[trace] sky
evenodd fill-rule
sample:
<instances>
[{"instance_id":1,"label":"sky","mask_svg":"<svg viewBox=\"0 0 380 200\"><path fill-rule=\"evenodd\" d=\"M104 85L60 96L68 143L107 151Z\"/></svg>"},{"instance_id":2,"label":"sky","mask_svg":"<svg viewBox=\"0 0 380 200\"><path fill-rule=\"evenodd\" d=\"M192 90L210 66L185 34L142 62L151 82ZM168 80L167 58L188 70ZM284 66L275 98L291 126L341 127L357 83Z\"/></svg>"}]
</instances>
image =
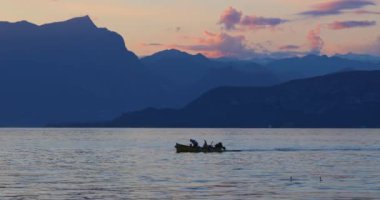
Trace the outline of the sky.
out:
<instances>
[{"instance_id":1,"label":"sky","mask_svg":"<svg viewBox=\"0 0 380 200\"><path fill-rule=\"evenodd\" d=\"M245 59L270 56L275 57L310 54L325 54L329 55L349 53L368 54L380 56L380 0L0 0L0 21L9 21L14 22L24 20L38 24L67 20L74 17L89 15L96 25L100 27L105 27L122 35L128 48L140 56L149 55L160 50L174 48L193 53L202 53L210 57L234 57Z\"/></svg>"}]
</instances>

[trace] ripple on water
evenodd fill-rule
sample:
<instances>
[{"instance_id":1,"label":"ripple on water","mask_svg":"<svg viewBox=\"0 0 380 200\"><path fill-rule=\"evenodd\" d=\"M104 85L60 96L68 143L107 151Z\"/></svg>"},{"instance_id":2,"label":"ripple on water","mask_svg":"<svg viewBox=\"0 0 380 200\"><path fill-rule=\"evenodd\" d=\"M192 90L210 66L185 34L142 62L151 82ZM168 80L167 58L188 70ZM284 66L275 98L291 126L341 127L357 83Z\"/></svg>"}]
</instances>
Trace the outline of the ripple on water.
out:
<instances>
[{"instance_id":1,"label":"ripple on water","mask_svg":"<svg viewBox=\"0 0 380 200\"><path fill-rule=\"evenodd\" d=\"M188 199L377 199L380 195L380 137L377 130L352 130L328 129L320 130L298 129L275 129L271 130L255 129L0 129L0 199L10 200L19 199L47 199L51 200L72 199ZM230 149L242 150L220 154L175 154L173 146L177 141L187 143L190 136L193 138L222 141ZM320 175L324 181L319 181Z\"/></svg>"}]
</instances>

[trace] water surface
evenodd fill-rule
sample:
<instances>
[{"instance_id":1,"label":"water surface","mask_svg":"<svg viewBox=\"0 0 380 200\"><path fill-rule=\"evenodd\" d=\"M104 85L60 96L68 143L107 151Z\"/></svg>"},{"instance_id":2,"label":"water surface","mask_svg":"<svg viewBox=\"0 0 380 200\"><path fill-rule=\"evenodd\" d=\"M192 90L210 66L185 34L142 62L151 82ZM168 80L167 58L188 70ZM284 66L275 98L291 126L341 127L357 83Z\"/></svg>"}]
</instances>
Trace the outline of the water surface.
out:
<instances>
[{"instance_id":1,"label":"water surface","mask_svg":"<svg viewBox=\"0 0 380 200\"><path fill-rule=\"evenodd\" d=\"M380 129L374 129L0 129L0 199L171 199L346 199L380 199ZM222 141L228 149L244 151L209 154L176 154L174 147L176 142L188 144L189 138L198 139L201 144L203 139L216 142ZM292 175L293 181L288 180Z\"/></svg>"}]
</instances>

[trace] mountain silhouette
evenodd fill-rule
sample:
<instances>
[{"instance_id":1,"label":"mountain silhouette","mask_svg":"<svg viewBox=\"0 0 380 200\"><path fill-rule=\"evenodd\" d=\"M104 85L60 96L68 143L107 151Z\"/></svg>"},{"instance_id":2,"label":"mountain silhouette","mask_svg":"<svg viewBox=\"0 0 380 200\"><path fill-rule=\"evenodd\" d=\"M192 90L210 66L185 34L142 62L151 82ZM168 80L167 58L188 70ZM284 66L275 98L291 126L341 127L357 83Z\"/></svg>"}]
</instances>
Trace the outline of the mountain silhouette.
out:
<instances>
[{"instance_id":1,"label":"mountain silhouette","mask_svg":"<svg viewBox=\"0 0 380 200\"><path fill-rule=\"evenodd\" d=\"M309 77L342 71L379 69L379 64L351 60L335 57L313 56L276 60L264 65L249 61L244 61L232 59L216 60L207 58L201 54L192 55L175 49L165 50L140 59L126 47L123 39L120 35L105 28L98 28L88 15L65 21L39 25L24 21L12 23L8 22L0 22L0 126L40 126L44 124L97 121L104 121L119 115L127 111L139 110L148 107L164 108L163 107L181 108L205 92L214 88L224 86L268 86L294 79Z\"/></svg>"},{"instance_id":2,"label":"mountain silhouette","mask_svg":"<svg viewBox=\"0 0 380 200\"><path fill-rule=\"evenodd\" d=\"M144 65L151 71L158 75L174 82L181 85L192 84L198 81L210 68L215 67L215 63L214 63L207 58L201 54L193 55L174 49L164 50L143 58L141 60Z\"/></svg>"},{"instance_id":3,"label":"mountain silhouette","mask_svg":"<svg viewBox=\"0 0 380 200\"><path fill-rule=\"evenodd\" d=\"M350 60L359 61L374 63L380 63L380 57L378 56L368 55L364 54L346 53L348 54L335 54L334 57L338 57Z\"/></svg>"},{"instance_id":4,"label":"mountain silhouette","mask_svg":"<svg viewBox=\"0 0 380 200\"><path fill-rule=\"evenodd\" d=\"M377 87L380 83L380 71L351 71L311 78L291 81L279 85L267 87L221 87L207 92L183 108L179 109L160 109L150 108L139 111L126 113L109 123L101 124L103 126L126 127L315 127L380 127L380 119L378 115L380 111L380 91Z\"/></svg>"},{"instance_id":5,"label":"mountain silhouette","mask_svg":"<svg viewBox=\"0 0 380 200\"><path fill-rule=\"evenodd\" d=\"M89 17L85 16L65 21L38 26L27 22L8 23L4 22L0 23L0 90L2 96L0 106L0 125L7 126L16 126L23 125L28 126L39 125L52 122L57 122L107 119L125 109L129 110L143 107L159 100L159 94L165 94L159 89L160 82L144 70L140 61L137 56L126 48L122 37L116 33L103 28L96 27Z\"/></svg>"},{"instance_id":6,"label":"mountain silhouette","mask_svg":"<svg viewBox=\"0 0 380 200\"><path fill-rule=\"evenodd\" d=\"M249 86L270 85L280 82L271 71L260 65L252 62L238 61L222 62L210 59L201 54L192 55L188 53L175 49L171 49L158 52L150 56L140 59L148 71L170 82L171 83L165 87L170 90L172 95L168 101L171 102L171 107L180 107L184 105L208 90L216 87L225 86Z\"/></svg>"},{"instance_id":7,"label":"mountain silhouette","mask_svg":"<svg viewBox=\"0 0 380 200\"><path fill-rule=\"evenodd\" d=\"M351 60L333 56L332 57L315 55L308 55L303 57L298 57L276 60L267 64L268 69L273 71L284 81L295 79L312 77L315 76L326 75L326 74L352 70L380 70L380 64L376 63L360 61L356 60Z\"/></svg>"}]
</instances>

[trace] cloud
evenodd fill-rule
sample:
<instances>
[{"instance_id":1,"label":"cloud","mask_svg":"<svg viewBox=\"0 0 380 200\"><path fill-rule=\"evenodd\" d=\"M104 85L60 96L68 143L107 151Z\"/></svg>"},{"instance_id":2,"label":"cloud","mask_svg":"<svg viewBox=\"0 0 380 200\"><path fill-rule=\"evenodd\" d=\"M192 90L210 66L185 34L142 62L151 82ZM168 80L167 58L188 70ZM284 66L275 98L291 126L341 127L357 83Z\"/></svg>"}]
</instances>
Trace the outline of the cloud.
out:
<instances>
[{"instance_id":1,"label":"cloud","mask_svg":"<svg viewBox=\"0 0 380 200\"><path fill-rule=\"evenodd\" d=\"M362 10L356 10L355 13L358 14L362 15L363 14L378 15L380 15L380 12L376 11Z\"/></svg>"},{"instance_id":2,"label":"cloud","mask_svg":"<svg viewBox=\"0 0 380 200\"><path fill-rule=\"evenodd\" d=\"M257 29L269 27L273 27L279 25L288 21L280 18L271 18L252 16L245 16L240 23L241 26L244 26L249 28L250 29Z\"/></svg>"},{"instance_id":3,"label":"cloud","mask_svg":"<svg viewBox=\"0 0 380 200\"><path fill-rule=\"evenodd\" d=\"M221 24L227 30L240 30L251 29L249 30L255 29L272 28L283 23L288 22L288 20L277 18L263 17L252 15L245 15L240 11L239 11L232 7L228 7L221 15L218 24Z\"/></svg>"},{"instance_id":4,"label":"cloud","mask_svg":"<svg viewBox=\"0 0 380 200\"><path fill-rule=\"evenodd\" d=\"M376 21L335 21L335 22L327 24L319 24L314 28L309 31L306 38L307 40L307 46L309 47L310 51L309 53L316 54L321 54L322 51L325 45L325 43L321 35L322 30L327 30L325 29L334 30L339 30L353 28L364 27L368 27L376 25Z\"/></svg>"},{"instance_id":5,"label":"cloud","mask_svg":"<svg viewBox=\"0 0 380 200\"><path fill-rule=\"evenodd\" d=\"M227 30L231 30L235 29L235 26L240 23L241 18L242 16L242 12L240 11L238 11L232 7L230 7L226 9L221 15L218 23L224 25L225 29Z\"/></svg>"},{"instance_id":6,"label":"cloud","mask_svg":"<svg viewBox=\"0 0 380 200\"><path fill-rule=\"evenodd\" d=\"M302 47L295 45L287 45L287 51L281 50L283 51L278 51L270 52L259 43L248 45L248 42L243 35L231 35L227 33L214 33L205 31L203 37L195 38L194 44L190 45L168 45L167 48L177 48L186 51L190 51L204 54L208 57L216 58L221 57L232 57L240 59L246 59L269 58L283 58L304 55L307 53L301 52L296 52Z\"/></svg>"},{"instance_id":7,"label":"cloud","mask_svg":"<svg viewBox=\"0 0 380 200\"><path fill-rule=\"evenodd\" d=\"M295 51L278 51L276 52L271 52L266 58L280 59L285 58L298 57L302 57L309 54L307 53L309 52Z\"/></svg>"},{"instance_id":8,"label":"cloud","mask_svg":"<svg viewBox=\"0 0 380 200\"><path fill-rule=\"evenodd\" d=\"M159 43L143 43L140 45L145 46L163 46L163 44Z\"/></svg>"},{"instance_id":9,"label":"cloud","mask_svg":"<svg viewBox=\"0 0 380 200\"><path fill-rule=\"evenodd\" d=\"M321 25L317 25L314 29L310 30L307 35L307 40L309 44L310 49L310 53L316 54L320 54L323 48L324 44L324 42L322 38L321 37Z\"/></svg>"},{"instance_id":10,"label":"cloud","mask_svg":"<svg viewBox=\"0 0 380 200\"><path fill-rule=\"evenodd\" d=\"M226 33L213 33L205 31L203 37L196 39L196 44L192 45L176 45L175 47L187 50L200 52L204 54L209 57L237 57L242 58L248 56L250 56L256 52L247 46L246 43L245 37L241 35L233 36Z\"/></svg>"},{"instance_id":11,"label":"cloud","mask_svg":"<svg viewBox=\"0 0 380 200\"><path fill-rule=\"evenodd\" d=\"M280 45L279 50L284 51L292 51L300 49L301 47L297 45L284 45L282 46L281 47Z\"/></svg>"},{"instance_id":12,"label":"cloud","mask_svg":"<svg viewBox=\"0 0 380 200\"><path fill-rule=\"evenodd\" d=\"M376 21L335 21L335 22L328 24L327 27L332 30L339 30L352 28L367 27L374 26L376 25Z\"/></svg>"},{"instance_id":13,"label":"cloud","mask_svg":"<svg viewBox=\"0 0 380 200\"><path fill-rule=\"evenodd\" d=\"M333 1L321 3L314 6L315 7L311 10L300 13L301 15L312 16L318 16L335 15L340 14L344 11L349 10L354 10L365 7L366 6L372 6L377 4L372 0L333 0Z\"/></svg>"}]
</instances>

